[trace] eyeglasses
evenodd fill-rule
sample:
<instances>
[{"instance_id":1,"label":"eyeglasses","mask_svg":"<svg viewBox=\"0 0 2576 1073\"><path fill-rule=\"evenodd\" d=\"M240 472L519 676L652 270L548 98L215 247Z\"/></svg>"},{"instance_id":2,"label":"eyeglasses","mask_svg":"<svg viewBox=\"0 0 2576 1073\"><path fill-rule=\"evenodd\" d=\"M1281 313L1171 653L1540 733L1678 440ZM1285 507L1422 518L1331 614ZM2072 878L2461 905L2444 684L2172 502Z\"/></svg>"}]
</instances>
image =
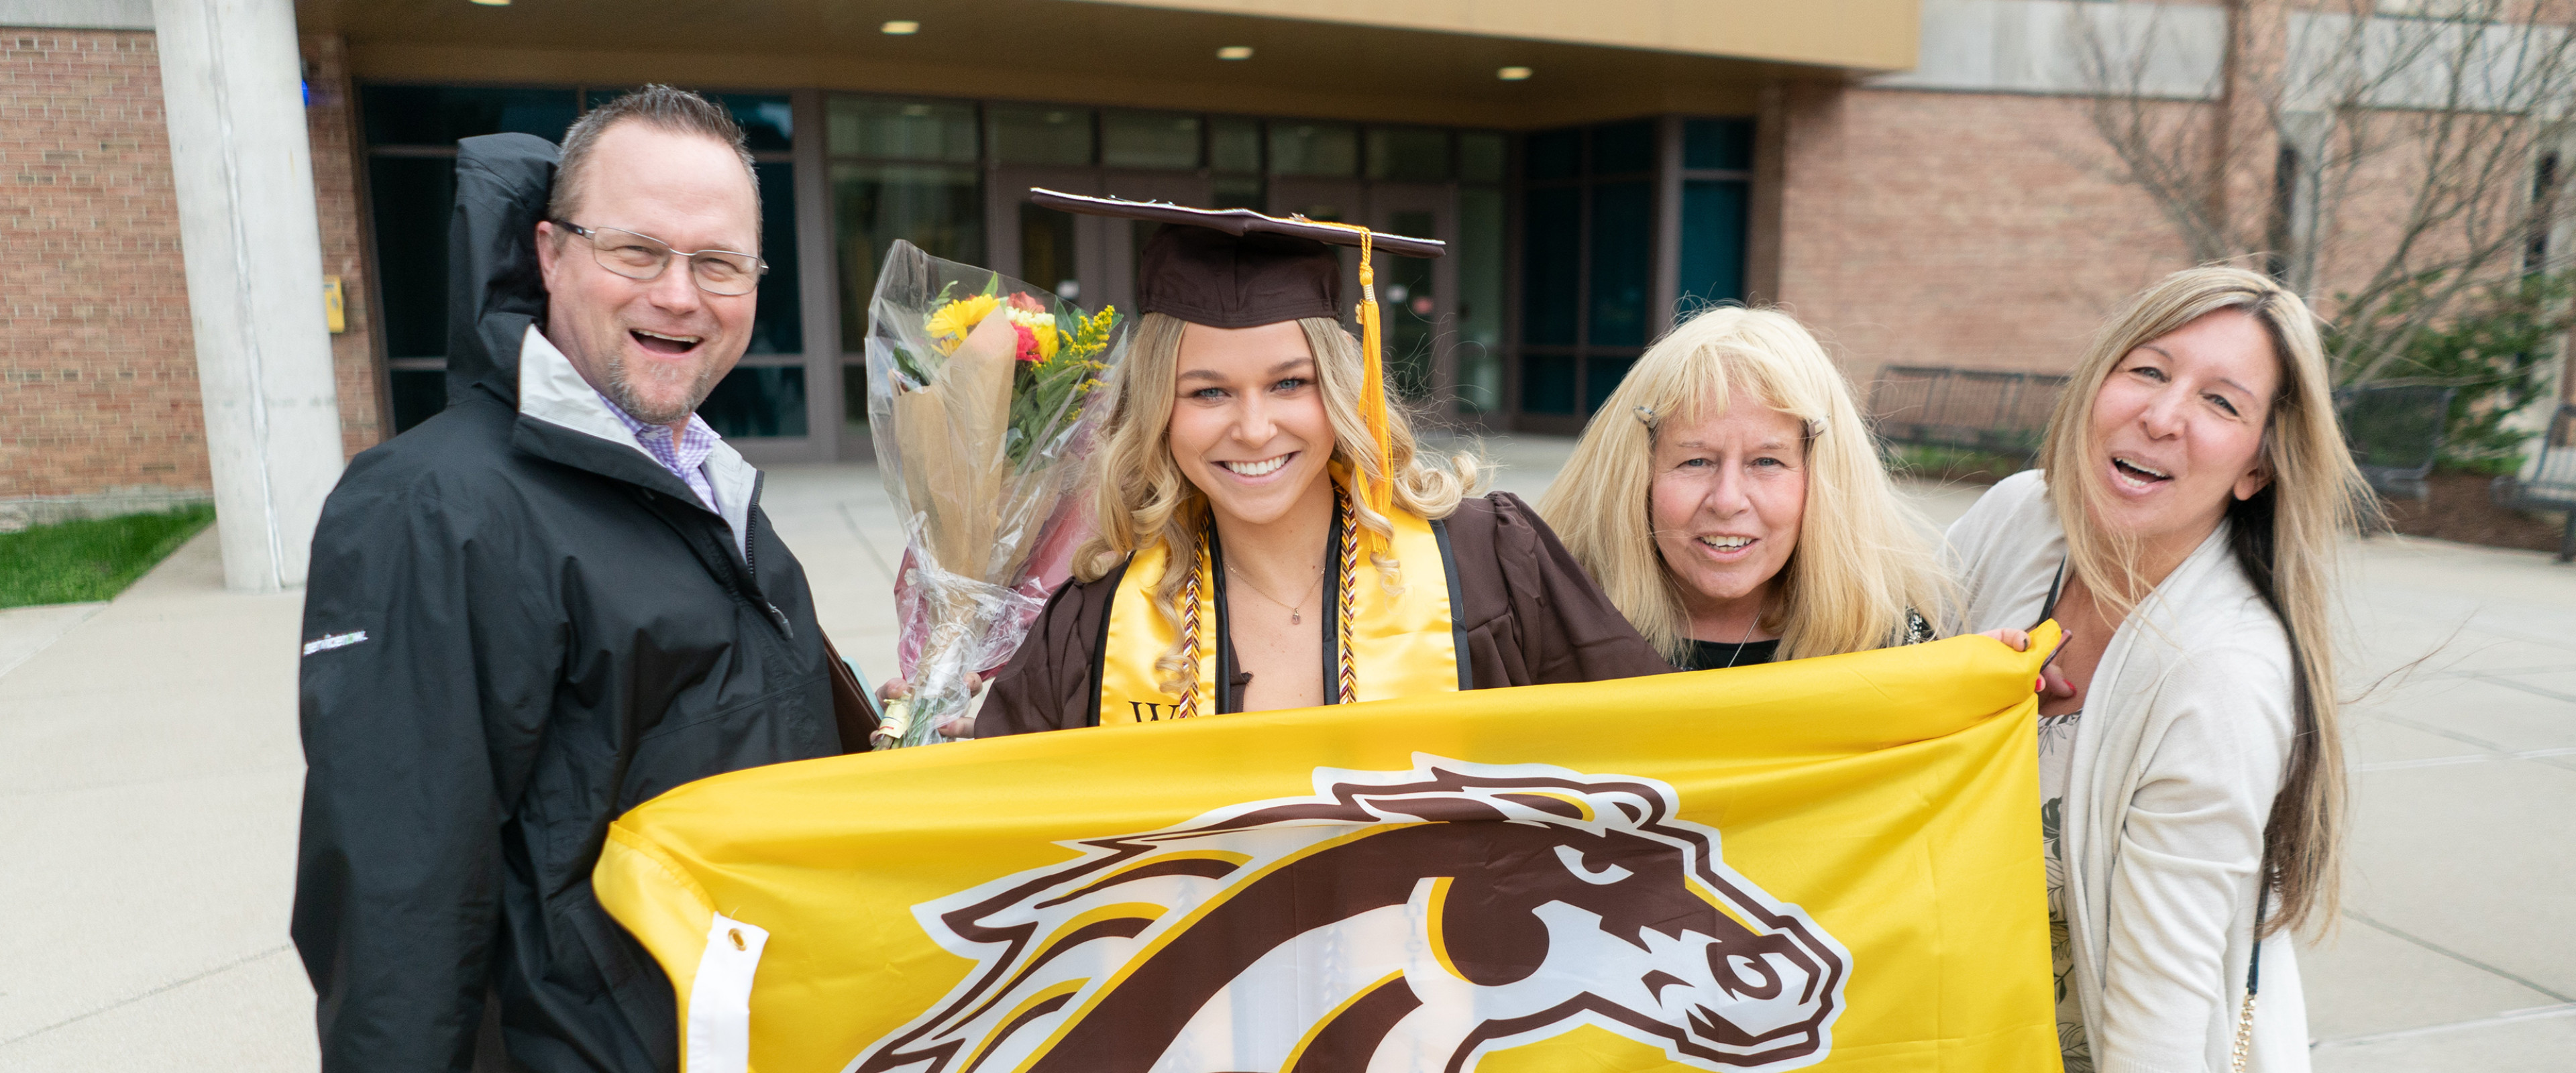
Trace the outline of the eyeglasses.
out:
<instances>
[{"instance_id":1,"label":"eyeglasses","mask_svg":"<svg viewBox=\"0 0 2576 1073\"><path fill-rule=\"evenodd\" d=\"M657 279L675 255L687 258L695 285L711 295L736 296L753 292L769 266L758 257L736 251L718 250L678 251L662 241L649 236L614 228L585 228L566 221L551 221L590 242L598 265L616 274L641 281Z\"/></svg>"}]
</instances>

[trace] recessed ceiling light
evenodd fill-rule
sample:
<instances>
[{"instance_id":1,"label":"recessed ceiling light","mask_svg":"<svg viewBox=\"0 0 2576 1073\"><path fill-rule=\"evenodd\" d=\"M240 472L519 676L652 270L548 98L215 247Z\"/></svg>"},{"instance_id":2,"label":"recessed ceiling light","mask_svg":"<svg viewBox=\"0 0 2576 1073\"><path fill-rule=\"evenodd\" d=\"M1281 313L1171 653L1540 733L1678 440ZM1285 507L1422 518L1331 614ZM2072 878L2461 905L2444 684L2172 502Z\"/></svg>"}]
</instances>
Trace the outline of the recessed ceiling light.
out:
<instances>
[{"instance_id":1,"label":"recessed ceiling light","mask_svg":"<svg viewBox=\"0 0 2576 1073\"><path fill-rule=\"evenodd\" d=\"M1221 46L1217 51L1217 57L1222 60L1245 60L1251 58L1254 52L1251 46Z\"/></svg>"},{"instance_id":2,"label":"recessed ceiling light","mask_svg":"<svg viewBox=\"0 0 2576 1073\"><path fill-rule=\"evenodd\" d=\"M1532 77L1533 72L1531 68L1526 66L1504 66L1497 71L1498 79L1506 81L1515 81L1526 80Z\"/></svg>"},{"instance_id":3,"label":"recessed ceiling light","mask_svg":"<svg viewBox=\"0 0 2576 1073\"><path fill-rule=\"evenodd\" d=\"M900 36L916 34L921 26L918 21L910 20L890 20L882 23L881 30L883 34Z\"/></svg>"},{"instance_id":4,"label":"recessed ceiling light","mask_svg":"<svg viewBox=\"0 0 2576 1073\"><path fill-rule=\"evenodd\" d=\"M470 2L479 6L509 6L512 0L470 0Z\"/></svg>"}]
</instances>

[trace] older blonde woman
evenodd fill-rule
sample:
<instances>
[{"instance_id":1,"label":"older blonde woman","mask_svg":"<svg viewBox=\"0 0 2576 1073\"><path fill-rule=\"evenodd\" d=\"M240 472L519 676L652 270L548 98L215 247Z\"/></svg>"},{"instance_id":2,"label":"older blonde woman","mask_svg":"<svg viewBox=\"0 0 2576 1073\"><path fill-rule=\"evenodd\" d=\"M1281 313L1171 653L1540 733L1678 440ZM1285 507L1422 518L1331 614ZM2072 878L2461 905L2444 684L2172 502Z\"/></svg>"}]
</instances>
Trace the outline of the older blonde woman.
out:
<instances>
[{"instance_id":1,"label":"older blonde woman","mask_svg":"<svg viewBox=\"0 0 2576 1073\"><path fill-rule=\"evenodd\" d=\"M1367 361L1338 321L1340 261L1308 222L1271 221L1239 236L1195 226L1167 226L1144 249L1138 334L1120 371L1089 491L1094 538L1076 553L1074 580L1057 593L998 678L974 725L979 736L1379 699L1453 690L1624 677L1668 669L1514 496L1467 497L1472 460L1435 464L1421 455L1401 411L1372 404ZM1120 204L1126 215L1160 210Z\"/></svg>"},{"instance_id":2,"label":"older blonde woman","mask_svg":"<svg viewBox=\"0 0 2576 1073\"><path fill-rule=\"evenodd\" d=\"M2289 929L2334 915L2343 797L2331 607L2340 539L2361 484L2339 431L2317 327L2302 300L2264 275L2213 266L2175 273L2138 295L2098 333L2060 400L2043 445L2044 469L2000 482L1948 534L1966 592L1969 625L2021 627L2054 616L2070 633L2059 663L2073 689L2043 699L2040 750L2062 1047L2068 1069L2226 1069L2240 1047L2259 1070L2307 1070L2307 1033Z\"/></svg>"},{"instance_id":3,"label":"older blonde woman","mask_svg":"<svg viewBox=\"0 0 2576 1073\"><path fill-rule=\"evenodd\" d=\"M1697 670L1858 651L1929 639L1945 593L1927 526L1897 499L1842 374L1808 331L1782 312L1720 306L1683 322L1642 356L1594 419L1540 506L1571 552L1645 637L1675 665Z\"/></svg>"}]
</instances>

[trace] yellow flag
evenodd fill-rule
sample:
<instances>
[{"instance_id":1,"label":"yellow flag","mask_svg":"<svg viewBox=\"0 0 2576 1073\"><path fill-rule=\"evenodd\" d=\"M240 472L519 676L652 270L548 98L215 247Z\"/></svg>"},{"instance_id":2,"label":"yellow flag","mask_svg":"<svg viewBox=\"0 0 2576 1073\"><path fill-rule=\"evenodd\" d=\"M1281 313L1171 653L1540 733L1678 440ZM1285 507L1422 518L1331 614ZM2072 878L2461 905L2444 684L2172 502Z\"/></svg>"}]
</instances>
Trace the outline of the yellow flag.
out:
<instances>
[{"instance_id":1,"label":"yellow flag","mask_svg":"<svg viewBox=\"0 0 2576 1073\"><path fill-rule=\"evenodd\" d=\"M1138 1073L1724 1070L2009 1070L2057 1068L2031 686L2057 630L2043 625L2027 654L1978 638L1748 668L1059 732L758 768L684 785L617 820L593 879L602 903L655 955L675 986L688 1072Z\"/></svg>"}]
</instances>

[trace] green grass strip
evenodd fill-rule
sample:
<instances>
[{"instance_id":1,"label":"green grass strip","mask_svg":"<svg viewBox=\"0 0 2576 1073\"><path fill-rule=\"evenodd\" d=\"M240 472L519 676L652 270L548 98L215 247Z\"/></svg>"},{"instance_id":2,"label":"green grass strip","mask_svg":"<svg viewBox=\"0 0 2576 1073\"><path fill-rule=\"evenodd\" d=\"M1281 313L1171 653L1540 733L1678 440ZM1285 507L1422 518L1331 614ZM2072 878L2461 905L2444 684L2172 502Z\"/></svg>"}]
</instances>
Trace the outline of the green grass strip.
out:
<instances>
[{"instance_id":1,"label":"green grass strip","mask_svg":"<svg viewBox=\"0 0 2576 1073\"><path fill-rule=\"evenodd\" d=\"M213 521L214 509L208 504L159 513L147 513L100 519L81 519L31 527L16 533L0 534L0 607L99 601L112 598Z\"/></svg>"}]
</instances>

